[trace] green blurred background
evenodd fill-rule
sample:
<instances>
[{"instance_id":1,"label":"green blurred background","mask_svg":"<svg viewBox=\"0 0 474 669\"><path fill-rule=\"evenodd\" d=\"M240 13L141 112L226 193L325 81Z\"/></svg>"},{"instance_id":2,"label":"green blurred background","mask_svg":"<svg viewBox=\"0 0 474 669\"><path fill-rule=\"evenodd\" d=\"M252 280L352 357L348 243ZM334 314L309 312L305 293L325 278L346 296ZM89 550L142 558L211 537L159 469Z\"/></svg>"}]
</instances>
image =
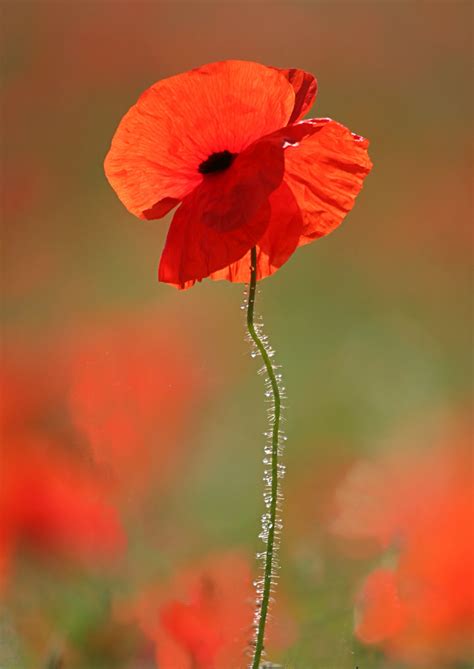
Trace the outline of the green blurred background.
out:
<instances>
[{"instance_id":1,"label":"green blurred background","mask_svg":"<svg viewBox=\"0 0 474 669\"><path fill-rule=\"evenodd\" d=\"M359 646L352 637L352 594L371 564L342 555L333 543L326 524L328 501L350 464L360 456L375 453L404 431L464 408L469 390L471 218L470 163L472 145L470 63L472 52L471 3L458 1L248 2L41 2L3 0L3 171L2 184L3 262L3 334L7 355L13 346L41 358L48 349L49 373L54 373L54 352L65 333L123 316L140 330L142 313L153 313L165 331L170 321L190 348L195 366L211 386L200 398L186 397L186 407L196 402L183 459L169 488L147 505L146 520L128 519L129 548L122 571L57 579L54 570L25 559L17 570L18 586L10 594L5 613L6 642L0 646L1 667L39 667L56 639L74 648L72 668L152 667L134 662L135 640L118 648L92 632L107 623L112 597L207 553L239 546L254 554L261 505L261 453L265 423L262 383L243 337L242 285L206 281L184 293L156 281L157 265L170 219L141 223L126 212L104 178L102 164L119 119L144 89L159 79L211 61L235 58L309 70L318 78L319 94L310 116L331 117L370 139L374 168L344 225L328 237L299 250L277 274L261 284L258 306L282 367L287 387L286 517L281 588L298 631L292 648L271 657L289 669L366 669L391 665ZM49 620L44 633L33 633L35 615Z\"/></svg>"}]
</instances>

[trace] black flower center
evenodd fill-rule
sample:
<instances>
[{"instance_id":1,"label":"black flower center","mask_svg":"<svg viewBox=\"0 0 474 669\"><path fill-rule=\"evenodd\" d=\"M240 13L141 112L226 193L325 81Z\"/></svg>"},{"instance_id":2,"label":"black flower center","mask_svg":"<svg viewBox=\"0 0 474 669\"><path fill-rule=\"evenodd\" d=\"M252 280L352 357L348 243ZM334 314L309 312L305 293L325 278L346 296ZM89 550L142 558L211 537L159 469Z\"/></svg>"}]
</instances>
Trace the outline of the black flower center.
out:
<instances>
[{"instance_id":1,"label":"black flower center","mask_svg":"<svg viewBox=\"0 0 474 669\"><path fill-rule=\"evenodd\" d=\"M211 154L210 156L199 165L198 170L201 174L207 174L222 171L230 167L236 156L237 155L225 150L224 151Z\"/></svg>"}]
</instances>

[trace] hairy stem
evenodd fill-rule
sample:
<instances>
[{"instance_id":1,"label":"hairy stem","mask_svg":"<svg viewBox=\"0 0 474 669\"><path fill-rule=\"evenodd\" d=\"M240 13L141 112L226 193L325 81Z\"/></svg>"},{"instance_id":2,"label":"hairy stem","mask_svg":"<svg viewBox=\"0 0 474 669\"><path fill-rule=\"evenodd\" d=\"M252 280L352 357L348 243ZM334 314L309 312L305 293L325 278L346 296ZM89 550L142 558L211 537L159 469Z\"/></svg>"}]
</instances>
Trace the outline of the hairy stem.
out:
<instances>
[{"instance_id":1,"label":"hairy stem","mask_svg":"<svg viewBox=\"0 0 474 669\"><path fill-rule=\"evenodd\" d=\"M266 434L268 440L265 449L265 456L263 461L266 466L264 474L264 500L267 511L262 517L262 531L260 537L266 545L266 551L257 555L263 560L263 576L256 582L257 594L257 602L254 620L255 630L253 658L250 669L258 669L264 650L265 634L271 596L277 576L277 557L279 546L279 537L282 525L279 516L282 498L279 483L284 474L284 467L278 462L282 454L284 437L280 429L282 405L282 394L281 377L272 361L274 352L269 345L266 337L262 331L262 322L256 323L254 314L257 280L257 254L254 247L251 252L250 282L248 290L247 309L247 327L249 336L253 346L252 357L260 355L263 361L262 373L266 373L265 388L265 396L270 400L269 415L270 430Z\"/></svg>"}]
</instances>

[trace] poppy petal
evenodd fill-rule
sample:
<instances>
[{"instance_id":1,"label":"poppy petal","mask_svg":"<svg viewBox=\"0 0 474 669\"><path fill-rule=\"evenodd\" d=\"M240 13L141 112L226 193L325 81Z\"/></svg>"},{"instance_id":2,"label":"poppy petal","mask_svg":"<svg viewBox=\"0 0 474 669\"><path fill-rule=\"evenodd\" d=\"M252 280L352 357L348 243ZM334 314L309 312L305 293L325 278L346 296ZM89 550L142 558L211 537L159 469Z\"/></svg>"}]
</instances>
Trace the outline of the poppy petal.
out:
<instances>
[{"instance_id":1,"label":"poppy petal","mask_svg":"<svg viewBox=\"0 0 474 669\"><path fill-rule=\"evenodd\" d=\"M177 206L180 202L180 200L175 198L165 197L158 202L149 209L145 210L142 214L142 218L149 220L154 220L160 218L164 216Z\"/></svg>"},{"instance_id":2,"label":"poppy petal","mask_svg":"<svg viewBox=\"0 0 474 669\"><path fill-rule=\"evenodd\" d=\"M227 151L237 155L258 139L286 125L295 106L295 87L279 70L255 63L242 61L224 61L207 65L157 82L141 95L137 102L122 119L115 134L104 165L107 178L126 208L141 219L160 218L203 182L203 177L198 167L213 154Z\"/></svg>"},{"instance_id":3,"label":"poppy petal","mask_svg":"<svg viewBox=\"0 0 474 669\"><path fill-rule=\"evenodd\" d=\"M395 573L389 569L377 569L367 578L357 597L356 608L356 619L355 634L363 643L372 644L379 643L399 633L406 621L406 614L398 593Z\"/></svg>"},{"instance_id":4,"label":"poppy petal","mask_svg":"<svg viewBox=\"0 0 474 669\"><path fill-rule=\"evenodd\" d=\"M285 182L291 188L301 210L303 219L303 228L299 245L303 245L329 233L337 227L351 209L367 175L370 171L372 164L367 152L368 140L354 134L340 124L329 119L316 119L302 122L285 129Z\"/></svg>"},{"instance_id":5,"label":"poppy petal","mask_svg":"<svg viewBox=\"0 0 474 669\"><path fill-rule=\"evenodd\" d=\"M266 139L282 146L284 150L285 164L285 175L282 185L270 196L271 214L269 223L265 233L257 244L257 278L262 279L272 274L288 260L297 247L327 234L339 225L354 203L355 198L362 186L363 179L371 169L371 163L367 153L368 141L354 135L342 125L327 119L318 119L298 123L275 132ZM215 280L225 279L234 282L249 282L250 253L238 261L212 274L211 278Z\"/></svg>"},{"instance_id":6,"label":"poppy petal","mask_svg":"<svg viewBox=\"0 0 474 669\"><path fill-rule=\"evenodd\" d=\"M270 218L267 229L256 245L257 255L257 281L267 277L278 270L290 257L297 248L302 230L302 216L296 200L290 188L283 182L269 197L270 209ZM213 280L228 280L232 282L250 282L250 251L238 261L210 275Z\"/></svg>"},{"instance_id":7,"label":"poppy petal","mask_svg":"<svg viewBox=\"0 0 474 669\"><path fill-rule=\"evenodd\" d=\"M288 125L295 123L303 117L308 111L314 102L317 92L317 81L312 74L296 68L289 69L280 69L280 71L288 80L295 90L295 104L291 115L288 121Z\"/></svg>"},{"instance_id":8,"label":"poppy petal","mask_svg":"<svg viewBox=\"0 0 474 669\"><path fill-rule=\"evenodd\" d=\"M263 236L271 218L271 207L268 197L277 188L283 179L284 162L281 141L277 141L270 136L254 144L236 158L231 167L224 171L208 175L198 187L185 198L175 214L169 230L159 267L159 280L183 288L190 287L194 281L202 279L242 258Z\"/></svg>"}]
</instances>

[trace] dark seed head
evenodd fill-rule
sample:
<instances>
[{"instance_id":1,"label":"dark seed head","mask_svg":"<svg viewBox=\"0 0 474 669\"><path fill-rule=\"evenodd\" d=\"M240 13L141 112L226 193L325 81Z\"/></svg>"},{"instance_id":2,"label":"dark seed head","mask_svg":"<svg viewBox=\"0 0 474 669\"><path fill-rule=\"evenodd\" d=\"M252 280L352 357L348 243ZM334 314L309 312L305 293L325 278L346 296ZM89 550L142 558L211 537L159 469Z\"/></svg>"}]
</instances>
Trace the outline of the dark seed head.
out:
<instances>
[{"instance_id":1,"label":"dark seed head","mask_svg":"<svg viewBox=\"0 0 474 669\"><path fill-rule=\"evenodd\" d=\"M227 150L211 154L208 158L199 165L198 170L201 174L208 174L225 170L231 165L236 155Z\"/></svg>"}]
</instances>

